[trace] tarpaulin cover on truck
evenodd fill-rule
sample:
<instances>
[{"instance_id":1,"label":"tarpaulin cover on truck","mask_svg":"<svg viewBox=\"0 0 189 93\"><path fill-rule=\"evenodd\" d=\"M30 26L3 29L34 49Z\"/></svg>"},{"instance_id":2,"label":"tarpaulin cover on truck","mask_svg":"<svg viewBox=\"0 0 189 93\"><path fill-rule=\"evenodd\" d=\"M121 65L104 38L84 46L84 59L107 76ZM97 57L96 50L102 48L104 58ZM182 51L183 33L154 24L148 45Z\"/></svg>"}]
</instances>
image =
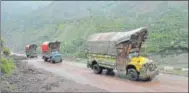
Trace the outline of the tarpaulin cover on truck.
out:
<instances>
[{"instance_id":1,"label":"tarpaulin cover on truck","mask_svg":"<svg viewBox=\"0 0 189 93\"><path fill-rule=\"evenodd\" d=\"M32 48L32 50L36 50L37 46L36 44L31 44L29 47L30 51Z\"/></svg>"},{"instance_id":2,"label":"tarpaulin cover on truck","mask_svg":"<svg viewBox=\"0 0 189 93\"><path fill-rule=\"evenodd\" d=\"M142 27L131 31L119 32L114 32L100 33L94 34L90 36L89 37L87 41L87 49L89 53L108 54L106 55L116 55L117 53L116 49L116 45L117 45L123 42L129 41L134 42L138 40L139 39L135 39L140 35L141 35L145 38L147 34L147 28Z\"/></svg>"},{"instance_id":3,"label":"tarpaulin cover on truck","mask_svg":"<svg viewBox=\"0 0 189 93\"><path fill-rule=\"evenodd\" d=\"M32 50L36 51L37 45L35 44L29 44L31 45L26 45L25 50L28 51L34 51Z\"/></svg>"},{"instance_id":4,"label":"tarpaulin cover on truck","mask_svg":"<svg viewBox=\"0 0 189 93\"><path fill-rule=\"evenodd\" d=\"M29 51L29 46L31 45L26 45L25 50L28 51Z\"/></svg>"},{"instance_id":5,"label":"tarpaulin cover on truck","mask_svg":"<svg viewBox=\"0 0 189 93\"><path fill-rule=\"evenodd\" d=\"M42 52L49 52L52 51L50 52L55 51L59 51L60 46L60 42L56 41L54 42L44 42L41 46Z\"/></svg>"},{"instance_id":6,"label":"tarpaulin cover on truck","mask_svg":"<svg viewBox=\"0 0 189 93\"><path fill-rule=\"evenodd\" d=\"M44 42L41 46L42 52L47 52L49 49L48 44L49 46L49 42Z\"/></svg>"},{"instance_id":7,"label":"tarpaulin cover on truck","mask_svg":"<svg viewBox=\"0 0 189 93\"><path fill-rule=\"evenodd\" d=\"M54 41L56 42L51 42L49 43L49 47L51 50L52 51L59 51L60 47L60 42L58 41Z\"/></svg>"}]
</instances>

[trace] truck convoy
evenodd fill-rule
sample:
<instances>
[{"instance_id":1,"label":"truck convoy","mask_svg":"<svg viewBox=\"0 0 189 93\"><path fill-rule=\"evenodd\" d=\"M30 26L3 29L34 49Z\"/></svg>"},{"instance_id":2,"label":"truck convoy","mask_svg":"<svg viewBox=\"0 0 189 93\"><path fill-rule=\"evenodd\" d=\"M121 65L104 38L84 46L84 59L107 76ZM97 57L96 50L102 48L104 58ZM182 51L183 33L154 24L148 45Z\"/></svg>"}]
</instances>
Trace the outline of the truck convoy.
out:
<instances>
[{"instance_id":1,"label":"truck convoy","mask_svg":"<svg viewBox=\"0 0 189 93\"><path fill-rule=\"evenodd\" d=\"M62 53L61 55L59 51L60 47L60 42L58 41L54 41L56 42L45 42L41 45L42 55L42 59L46 62L50 61L51 62L53 63L62 62Z\"/></svg>"},{"instance_id":2,"label":"truck convoy","mask_svg":"<svg viewBox=\"0 0 189 93\"><path fill-rule=\"evenodd\" d=\"M101 74L104 69L105 69L109 72L113 72L114 68L118 71L123 71L125 72L127 77L131 80L137 81L138 80L150 80L160 73L159 72L159 71L156 64L151 60L146 57L141 56L140 53L142 44L144 43L147 38L148 32L147 28L143 27L130 31L124 32L116 32L100 33L94 34L90 36L89 37L87 43L87 59L88 57L87 67L93 69L94 73L97 74Z\"/></svg>"},{"instance_id":3,"label":"truck convoy","mask_svg":"<svg viewBox=\"0 0 189 93\"><path fill-rule=\"evenodd\" d=\"M26 45L25 49L25 53L28 58L38 57L37 56L37 52L36 48L37 50L37 45L35 44L29 44L31 45Z\"/></svg>"}]
</instances>

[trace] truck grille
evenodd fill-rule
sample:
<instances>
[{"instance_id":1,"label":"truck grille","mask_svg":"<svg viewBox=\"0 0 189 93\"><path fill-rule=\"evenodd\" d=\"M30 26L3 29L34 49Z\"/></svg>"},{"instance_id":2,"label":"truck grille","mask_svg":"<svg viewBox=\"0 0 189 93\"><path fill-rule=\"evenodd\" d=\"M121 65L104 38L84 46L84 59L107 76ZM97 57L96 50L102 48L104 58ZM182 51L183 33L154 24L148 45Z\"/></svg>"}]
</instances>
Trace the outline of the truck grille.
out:
<instances>
[{"instance_id":1,"label":"truck grille","mask_svg":"<svg viewBox=\"0 0 189 93\"><path fill-rule=\"evenodd\" d=\"M148 68L146 68L150 71L154 71L157 67L156 64L152 63L148 63Z\"/></svg>"}]
</instances>

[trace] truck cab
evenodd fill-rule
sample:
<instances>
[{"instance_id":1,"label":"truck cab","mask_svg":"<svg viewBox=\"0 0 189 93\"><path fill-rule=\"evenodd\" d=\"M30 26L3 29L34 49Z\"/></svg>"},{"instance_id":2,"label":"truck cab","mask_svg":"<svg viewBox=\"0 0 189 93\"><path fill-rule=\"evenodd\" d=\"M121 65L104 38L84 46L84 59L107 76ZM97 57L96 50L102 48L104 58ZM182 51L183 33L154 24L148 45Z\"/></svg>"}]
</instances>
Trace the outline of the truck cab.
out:
<instances>
[{"instance_id":1,"label":"truck cab","mask_svg":"<svg viewBox=\"0 0 189 93\"><path fill-rule=\"evenodd\" d=\"M55 52L51 52L50 59L50 61L51 59L53 63L60 62L62 62L62 54L58 51L53 51Z\"/></svg>"}]
</instances>

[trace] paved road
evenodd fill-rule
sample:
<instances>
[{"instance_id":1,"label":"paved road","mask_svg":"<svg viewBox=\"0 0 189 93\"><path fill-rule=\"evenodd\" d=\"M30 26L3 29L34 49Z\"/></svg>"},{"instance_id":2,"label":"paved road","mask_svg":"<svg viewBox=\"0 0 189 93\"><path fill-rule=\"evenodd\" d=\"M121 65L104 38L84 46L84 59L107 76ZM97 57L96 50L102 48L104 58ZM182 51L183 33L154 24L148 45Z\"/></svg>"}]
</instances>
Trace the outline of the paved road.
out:
<instances>
[{"instance_id":1,"label":"paved road","mask_svg":"<svg viewBox=\"0 0 189 93\"><path fill-rule=\"evenodd\" d=\"M26 60L28 63L38 68L41 68L45 70L64 77L73 80L78 83L86 84L103 89L104 89L111 92L188 92L188 79L187 77L177 76L173 75L161 74L156 78L149 82L139 82L131 81L126 79L122 79L116 75L117 76L108 76L104 74L100 75L97 75L93 73L91 69L88 68L87 69L85 64L69 61L65 61L65 60L61 63L54 64L46 62L44 62L40 57L38 58L30 59ZM17 55L24 56L23 54L19 54Z\"/></svg>"}]
</instances>

